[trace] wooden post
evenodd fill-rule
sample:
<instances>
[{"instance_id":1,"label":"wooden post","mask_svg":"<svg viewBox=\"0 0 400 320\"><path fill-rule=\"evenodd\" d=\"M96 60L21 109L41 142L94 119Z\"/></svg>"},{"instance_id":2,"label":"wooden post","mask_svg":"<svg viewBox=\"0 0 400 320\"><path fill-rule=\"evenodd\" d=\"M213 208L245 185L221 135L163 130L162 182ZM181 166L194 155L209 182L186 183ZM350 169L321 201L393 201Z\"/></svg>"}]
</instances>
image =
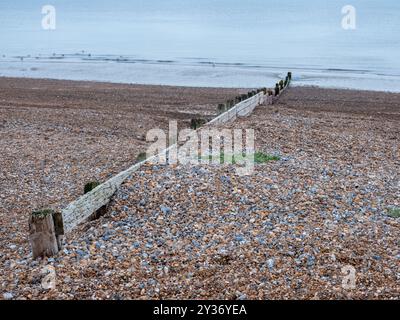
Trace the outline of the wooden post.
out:
<instances>
[{"instance_id":1,"label":"wooden post","mask_svg":"<svg viewBox=\"0 0 400 320\"><path fill-rule=\"evenodd\" d=\"M62 213L60 212L54 212L52 216L53 216L53 220L54 224L55 234L58 247L58 251L62 249L64 232L64 227Z\"/></svg>"},{"instance_id":2,"label":"wooden post","mask_svg":"<svg viewBox=\"0 0 400 320\"><path fill-rule=\"evenodd\" d=\"M278 82L275 87L275 96L278 96L280 92L280 88Z\"/></svg>"},{"instance_id":3,"label":"wooden post","mask_svg":"<svg viewBox=\"0 0 400 320\"><path fill-rule=\"evenodd\" d=\"M34 259L45 256L49 257L54 255L59 252L59 244L57 240L61 241L61 239L57 239L55 224L53 219L54 211L47 209L33 212L30 217L29 222L29 230L30 234L29 238L32 249Z\"/></svg>"}]
</instances>

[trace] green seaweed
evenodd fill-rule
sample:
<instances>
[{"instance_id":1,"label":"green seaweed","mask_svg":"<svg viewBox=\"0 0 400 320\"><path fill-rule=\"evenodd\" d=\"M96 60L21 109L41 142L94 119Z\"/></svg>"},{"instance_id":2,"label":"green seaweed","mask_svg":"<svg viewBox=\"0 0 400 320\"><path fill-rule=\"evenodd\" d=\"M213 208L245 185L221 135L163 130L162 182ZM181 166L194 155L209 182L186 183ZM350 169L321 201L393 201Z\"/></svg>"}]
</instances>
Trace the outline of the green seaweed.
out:
<instances>
[{"instance_id":1,"label":"green seaweed","mask_svg":"<svg viewBox=\"0 0 400 320\"><path fill-rule=\"evenodd\" d=\"M84 194L88 193L90 192L98 186L100 185L100 182L96 181L93 181L86 183L84 187Z\"/></svg>"},{"instance_id":2,"label":"green seaweed","mask_svg":"<svg viewBox=\"0 0 400 320\"><path fill-rule=\"evenodd\" d=\"M48 216L48 215L52 215L54 214L54 210L46 208L45 209L41 209L33 211L32 214L33 217L42 219Z\"/></svg>"},{"instance_id":3,"label":"green seaweed","mask_svg":"<svg viewBox=\"0 0 400 320\"><path fill-rule=\"evenodd\" d=\"M393 218L400 218L400 208L389 208L388 211L388 215Z\"/></svg>"},{"instance_id":4,"label":"green seaweed","mask_svg":"<svg viewBox=\"0 0 400 320\"><path fill-rule=\"evenodd\" d=\"M138 162L141 162L147 159L147 154L145 152L141 152L136 158L137 163Z\"/></svg>"},{"instance_id":5,"label":"green seaweed","mask_svg":"<svg viewBox=\"0 0 400 320\"><path fill-rule=\"evenodd\" d=\"M195 130L197 129L206 123L207 123L207 120L205 119L191 119L191 121L190 128Z\"/></svg>"}]
</instances>

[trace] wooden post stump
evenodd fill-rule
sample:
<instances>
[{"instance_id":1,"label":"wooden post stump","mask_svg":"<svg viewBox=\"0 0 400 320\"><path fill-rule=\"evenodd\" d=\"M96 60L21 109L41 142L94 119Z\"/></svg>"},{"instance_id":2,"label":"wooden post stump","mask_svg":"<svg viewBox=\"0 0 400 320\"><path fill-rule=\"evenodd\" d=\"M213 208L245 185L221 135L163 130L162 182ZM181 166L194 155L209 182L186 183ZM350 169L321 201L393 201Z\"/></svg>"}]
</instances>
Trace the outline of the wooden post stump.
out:
<instances>
[{"instance_id":1,"label":"wooden post stump","mask_svg":"<svg viewBox=\"0 0 400 320\"><path fill-rule=\"evenodd\" d=\"M52 210L47 209L45 210L36 211L31 214L29 221L29 231L30 233L29 238L32 249L34 259L45 256L49 257L58 253L61 248L62 237L63 233L62 218L60 213L56 213Z\"/></svg>"},{"instance_id":2,"label":"wooden post stump","mask_svg":"<svg viewBox=\"0 0 400 320\"><path fill-rule=\"evenodd\" d=\"M53 216L53 220L55 232L56 239L58 247L58 250L62 250L64 233L64 227L62 213L60 212L54 212L52 216Z\"/></svg>"},{"instance_id":3,"label":"wooden post stump","mask_svg":"<svg viewBox=\"0 0 400 320\"><path fill-rule=\"evenodd\" d=\"M280 92L280 88L278 82L275 87L275 96L278 96Z\"/></svg>"}]
</instances>

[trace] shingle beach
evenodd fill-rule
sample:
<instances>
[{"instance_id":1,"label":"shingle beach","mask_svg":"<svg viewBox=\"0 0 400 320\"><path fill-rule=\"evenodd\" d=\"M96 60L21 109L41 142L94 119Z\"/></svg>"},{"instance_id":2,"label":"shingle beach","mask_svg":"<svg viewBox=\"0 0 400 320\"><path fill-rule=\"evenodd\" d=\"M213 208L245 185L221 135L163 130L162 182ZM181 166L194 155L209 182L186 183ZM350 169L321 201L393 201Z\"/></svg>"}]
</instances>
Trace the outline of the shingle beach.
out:
<instances>
[{"instance_id":1,"label":"shingle beach","mask_svg":"<svg viewBox=\"0 0 400 320\"><path fill-rule=\"evenodd\" d=\"M61 206L76 198L85 181L94 178L103 179L129 166L137 155L138 145L145 148L145 141L130 145L122 128L134 126L140 136L162 115L161 126L166 126L168 119L187 120L175 114L189 111L182 106L191 101L192 108L203 114L215 114L215 105L240 91L235 89L193 89L152 87L151 92L160 90L151 113L142 105L143 116L129 113L130 102L120 110L120 100L126 89L114 94L114 110L87 108L85 114L100 113L86 121L79 108L70 107L67 116L63 105L49 107L49 115L41 102L37 106L27 98L23 105L19 99L11 106L8 100L0 100L0 128L3 164L1 186L1 216L0 299L270 299L398 299L400 295L400 219L392 214L400 205L400 94L300 87L289 88L274 106L259 106L249 117L241 118L220 128L255 129L255 148L278 159L255 165L254 174L238 176L234 165L145 165L125 182L114 197L105 216L82 225L67 236L63 250L56 257L32 261L27 240L27 219L31 210L39 204ZM55 267L56 289L46 290L41 286L43 268L47 265ZM89 99L96 106L108 84L91 84L102 92L93 91ZM126 101L130 101L136 96L146 97L147 86L137 86ZM346 270L355 270L355 286L346 287ZM42 119L57 117L57 125L43 127ZM25 108L34 108L29 117L17 112ZM170 103L163 103L166 92L173 92ZM112 121L118 113L122 116L118 125ZM79 164L77 171L73 173L71 163ZM3 79L0 93L7 91ZM47 174L34 175L39 168ZM58 118L55 110L66 117Z\"/></svg>"}]
</instances>

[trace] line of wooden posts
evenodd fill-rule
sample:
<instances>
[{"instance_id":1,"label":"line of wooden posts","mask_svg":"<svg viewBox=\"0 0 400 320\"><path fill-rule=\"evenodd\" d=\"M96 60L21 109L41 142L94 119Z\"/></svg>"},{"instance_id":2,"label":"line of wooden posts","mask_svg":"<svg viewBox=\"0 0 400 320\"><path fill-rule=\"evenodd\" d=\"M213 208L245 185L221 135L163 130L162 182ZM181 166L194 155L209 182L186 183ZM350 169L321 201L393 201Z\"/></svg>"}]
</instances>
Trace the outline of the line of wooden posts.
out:
<instances>
[{"instance_id":1,"label":"line of wooden posts","mask_svg":"<svg viewBox=\"0 0 400 320\"><path fill-rule=\"evenodd\" d=\"M284 90L284 89L288 87L291 81L292 77L292 73L288 71L288 73L284 80L283 79L276 83L274 90L268 89L264 87L262 88L250 91L247 93L237 96L233 99L228 100L224 103L220 103L217 108L218 114L222 114L232 108L239 103L248 99L261 92L268 97L266 98L267 104L273 104L274 102ZM207 118L196 118L191 120L190 127L193 129L197 129L213 119Z\"/></svg>"},{"instance_id":2,"label":"line of wooden posts","mask_svg":"<svg viewBox=\"0 0 400 320\"><path fill-rule=\"evenodd\" d=\"M61 213L51 209L43 209L32 212L29 221L29 239L34 259L38 257L52 256L58 253L62 248L64 233L64 226L63 217ZM242 94L234 98L229 100L224 104L218 104L218 114L224 113L238 104L262 92L267 96L266 102L271 105L289 85L291 81L292 75L290 71L284 80L279 81L276 85L274 90L269 90L265 88L250 91L246 94ZM196 129L210 121L212 119L201 119L191 119L191 128ZM84 188L84 193L86 194L92 191L99 186L99 182L88 182ZM97 211L92 213L88 220L96 218L105 212L103 207Z\"/></svg>"}]
</instances>

